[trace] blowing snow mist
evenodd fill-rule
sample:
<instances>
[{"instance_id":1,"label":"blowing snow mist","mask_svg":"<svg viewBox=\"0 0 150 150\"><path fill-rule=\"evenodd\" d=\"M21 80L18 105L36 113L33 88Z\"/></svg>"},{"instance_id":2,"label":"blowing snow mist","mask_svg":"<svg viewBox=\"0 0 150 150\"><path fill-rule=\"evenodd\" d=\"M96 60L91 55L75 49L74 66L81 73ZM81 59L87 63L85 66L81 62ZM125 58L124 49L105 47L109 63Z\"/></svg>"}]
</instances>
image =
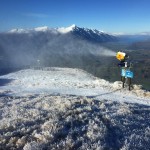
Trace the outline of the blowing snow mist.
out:
<instances>
[{"instance_id":1,"label":"blowing snow mist","mask_svg":"<svg viewBox=\"0 0 150 150\"><path fill-rule=\"evenodd\" d=\"M116 56L116 52L113 51L105 48L102 48L102 52L101 55L104 56L111 57L115 57Z\"/></svg>"},{"instance_id":2,"label":"blowing snow mist","mask_svg":"<svg viewBox=\"0 0 150 150\"><path fill-rule=\"evenodd\" d=\"M100 56L111 57L115 57L116 56L116 52L114 51L101 46L95 46L93 47L89 50L91 54L95 55L96 56Z\"/></svg>"}]
</instances>

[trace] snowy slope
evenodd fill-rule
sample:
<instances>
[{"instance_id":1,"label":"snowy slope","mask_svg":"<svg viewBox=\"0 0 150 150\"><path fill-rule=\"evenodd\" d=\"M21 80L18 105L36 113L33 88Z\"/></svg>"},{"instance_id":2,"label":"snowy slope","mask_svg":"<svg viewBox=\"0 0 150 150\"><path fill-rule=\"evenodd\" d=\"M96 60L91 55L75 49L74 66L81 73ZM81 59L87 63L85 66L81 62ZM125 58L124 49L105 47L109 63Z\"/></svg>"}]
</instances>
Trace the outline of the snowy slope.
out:
<instances>
[{"instance_id":1,"label":"snowy slope","mask_svg":"<svg viewBox=\"0 0 150 150\"><path fill-rule=\"evenodd\" d=\"M132 91L124 90L121 89L121 84L120 82L110 83L109 82L102 79L97 78L88 73L78 69L64 68L45 68L42 70L31 70L33 69L26 70L22 70L18 72L9 74L1 77L0 79L4 82L6 81L4 80L10 80L11 82L7 84L0 87L1 92L4 92L10 95L15 95L19 96L31 94L51 94L55 93L66 94L77 95L88 96L92 96L110 99L110 100L135 102L145 104L150 104L149 97L149 92L146 92L137 87L137 91L136 89Z\"/></svg>"},{"instance_id":2,"label":"snowy slope","mask_svg":"<svg viewBox=\"0 0 150 150\"><path fill-rule=\"evenodd\" d=\"M134 149L139 150L137 149L147 150L150 146L150 100L150 93L145 91L141 90L139 86L134 85L134 89L131 91L124 89L122 91L120 82L110 83L102 79L97 78L88 73L78 69L64 68L44 68L41 70L37 70L31 69L23 70L3 76L0 76L0 149L22 149L26 150L37 149L60 149L64 150L69 149L115 149L125 150Z\"/></svg>"}]
</instances>

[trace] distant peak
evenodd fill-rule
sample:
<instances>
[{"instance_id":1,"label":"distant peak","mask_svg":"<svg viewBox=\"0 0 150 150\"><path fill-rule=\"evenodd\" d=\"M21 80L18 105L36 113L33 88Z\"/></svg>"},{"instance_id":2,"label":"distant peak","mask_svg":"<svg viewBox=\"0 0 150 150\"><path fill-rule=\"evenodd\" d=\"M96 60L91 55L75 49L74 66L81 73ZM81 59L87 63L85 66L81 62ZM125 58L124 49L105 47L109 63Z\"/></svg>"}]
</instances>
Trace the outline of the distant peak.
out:
<instances>
[{"instance_id":1,"label":"distant peak","mask_svg":"<svg viewBox=\"0 0 150 150\"><path fill-rule=\"evenodd\" d=\"M48 26L44 26L42 27L37 27L33 29L20 29L16 28L18 29L13 29L7 32L10 33L27 33L35 31L38 32L44 32L49 30L49 27Z\"/></svg>"},{"instance_id":2,"label":"distant peak","mask_svg":"<svg viewBox=\"0 0 150 150\"><path fill-rule=\"evenodd\" d=\"M20 29L16 28L18 29L13 29L7 32L12 33L22 33L27 32L23 29Z\"/></svg>"},{"instance_id":3,"label":"distant peak","mask_svg":"<svg viewBox=\"0 0 150 150\"><path fill-rule=\"evenodd\" d=\"M76 26L77 25L73 24L69 27L71 28L75 28Z\"/></svg>"},{"instance_id":4,"label":"distant peak","mask_svg":"<svg viewBox=\"0 0 150 150\"><path fill-rule=\"evenodd\" d=\"M39 27L33 29L36 31L45 31L49 30L49 27L47 26L42 26L44 27Z\"/></svg>"},{"instance_id":5,"label":"distant peak","mask_svg":"<svg viewBox=\"0 0 150 150\"><path fill-rule=\"evenodd\" d=\"M57 32L63 33L64 33L64 34L74 30L76 26L75 24L74 24L70 26L65 28L66 27L62 27L57 29L59 31Z\"/></svg>"}]
</instances>

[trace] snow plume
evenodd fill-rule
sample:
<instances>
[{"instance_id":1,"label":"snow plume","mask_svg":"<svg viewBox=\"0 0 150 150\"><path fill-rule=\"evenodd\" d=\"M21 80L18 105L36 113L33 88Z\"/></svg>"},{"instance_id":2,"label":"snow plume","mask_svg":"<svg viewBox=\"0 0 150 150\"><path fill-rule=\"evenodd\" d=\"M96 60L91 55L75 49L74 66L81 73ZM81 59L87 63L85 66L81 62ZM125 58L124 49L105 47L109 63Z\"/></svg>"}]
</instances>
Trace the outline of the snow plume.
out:
<instances>
[{"instance_id":1,"label":"snow plume","mask_svg":"<svg viewBox=\"0 0 150 150\"><path fill-rule=\"evenodd\" d=\"M66 35L62 35L50 41L49 42L47 46L45 47L46 51L50 46L53 50L53 54L54 52L63 56L64 57L66 57L67 55L71 56L69 55L87 55L91 54L95 56L112 56L112 57L116 55L116 51L115 53L114 51L104 47L99 44L93 43L86 40L78 39L73 37L72 35L68 34Z\"/></svg>"},{"instance_id":2,"label":"snow plume","mask_svg":"<svg viewBox=\"0 0 150 150\"><path fill-rule=\"evenodd\" d=\"M115 57L116 56L116 52L114 51L101 46L97 46L97 48L96 46L94 50L90 50L90 51L93 55L100 56L111 57Z\"/></svg>"},{"instance_id":3,"label":"snow plume","mask_svg":"<svg viewBox=\"0 0 150 150\"><path fill-rule=\"evenodd\" d=\"M116 52L113 51L109 49L103 48L102 49L102 53L101 54L102 56L106 56L115 57L116 56Z\"/></svg>"}]
</instances>

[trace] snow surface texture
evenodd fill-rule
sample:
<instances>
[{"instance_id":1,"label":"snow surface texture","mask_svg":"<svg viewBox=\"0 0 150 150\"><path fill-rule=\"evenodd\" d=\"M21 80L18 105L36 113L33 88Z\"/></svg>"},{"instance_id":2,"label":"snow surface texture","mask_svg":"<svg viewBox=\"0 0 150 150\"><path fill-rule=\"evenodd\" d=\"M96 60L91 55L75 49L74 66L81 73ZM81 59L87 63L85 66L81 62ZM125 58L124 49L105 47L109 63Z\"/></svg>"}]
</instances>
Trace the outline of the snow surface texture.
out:
<instances>
[{"instance_id":1,"label":"snow surface texture","mask_svg":"<svg viewBox=\"0 0 150 150\"><path fill-rule=\"evenodd\" d=\"M145 91L141 90L140 86L134 85L133 91L123 90L122 91L120 82L110 83L102 79L97 78L79 69L59 68L43 68L43 70L32 70L34 69L23 70L0 77L0 149L22 149L26 150L37 149L59 149L63 150L72 149L96 149L100 150L107 149L123 149L121 150L138 149L147 150L150 146L150 93Z\"/></svg>"}]
</instances>

